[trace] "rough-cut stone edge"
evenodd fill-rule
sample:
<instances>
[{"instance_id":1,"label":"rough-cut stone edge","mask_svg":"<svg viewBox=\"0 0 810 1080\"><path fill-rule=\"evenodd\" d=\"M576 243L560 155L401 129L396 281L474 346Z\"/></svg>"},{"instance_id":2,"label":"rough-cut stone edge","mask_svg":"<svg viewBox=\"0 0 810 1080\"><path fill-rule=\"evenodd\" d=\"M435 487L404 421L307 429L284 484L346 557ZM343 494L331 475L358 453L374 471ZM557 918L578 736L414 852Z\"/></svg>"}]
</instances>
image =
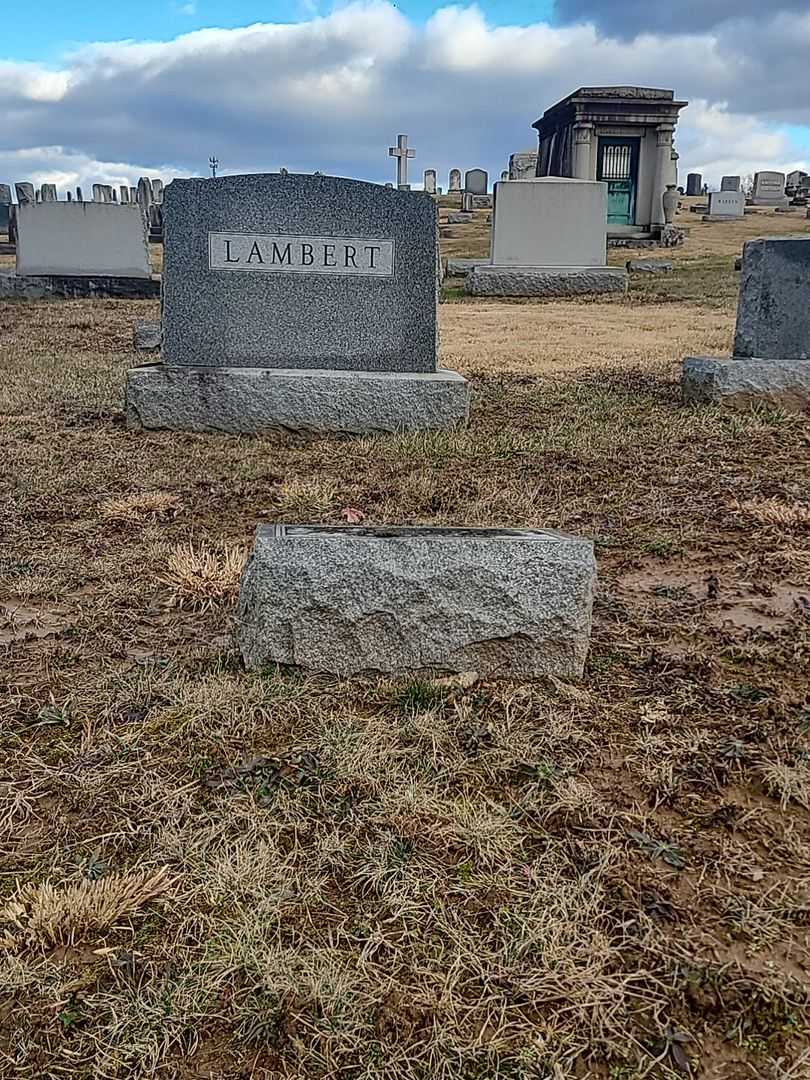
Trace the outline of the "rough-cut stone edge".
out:
<instances>
[{"instance_id":1,"label":"rough-cut stone edge","mask_svg":"<svg viewBox=\"0 0 810 1080\"><path fill-rule=\"evenodd\" d=\"M443 369L430 373L404 372L367 372L297 369L182 367L153 364L129 369L126 386L126 415L128 428L137 429L251 434L266 431L291 431L308 434L354 434L432 430L449 430L465 426L469 418L469 383L459 373Z\"/></svg>"},{"instance_id":2,"label":"rough-cut stone edge","mask_svg":"<svg viewBox=\"0 0 810 1080\"><path fill-rule=\"evenodd\" d=\"M790 411L803 411L810 408L810 360L779 360L743 357L733 357L729 359L706 357L686 357L683 362L681 385L683 401L688 404L719 404L743 410L762 404L768 404Z\"/></svg>"},{"instance_id":3,"label":"rough-cut stone edge","mask_svg":"<svg viewBox=\"0 0 810 1080\"><path fill-rule=\"evenodd\" d=\"M155 299L160 297L160 281L158 277L142 278L99 276L65 276L61 275L39 276L0 272L0 298L15 298L38 299L50 297L71 299L80 298Z\"/></svg>"},{"instance_id":4,"label":"rough-cut stone edge","mask_svg":"<svg viewBox=\"0 0 810 1080\"><path fill-rule=\"evenodd\" d=\"M511 267L486 265L474 269L468 276L466 282L466 291L473 296L540 297L561 297L607 293L625 293L628 286L628 275L625 269L610 267L559 268L553 267Z\"/></svg>"},{"instance_id":5,"label":"rough-cut stone edge","mask_svg":"<svg viewBox=\"0 0 810 1080\"><path fill-rule=\"evenodd\" d=\"M474 216L472 212L463 212L459 211L459 212L449 214L447 218L447 223L451 225L454 224L468 224L474 220Z\"/></svg>"},{"instance_id":6,"label":"rough-cut stone edge","mask_svg":"<svg viewBox=\"0 0 810 1080\"><path fill-rule=\"evenodd\" d=\"M491 678L550 675L581 678L589 647L597 567L592 540L549 530L461 529L457 537L430 536L447 530L429 528L408 530L409 534L356 539L350 529L334 528L320 535L315 525L309 535L284 536L289 526L259 526L240 585L236 638L246 667L255 671L276 663L343 676L474 671ZM372 638L371 655L348 648L339 662L311 646L319 637L330 642L328 631L313 631L309 616L316 610L325 618L352 631L376 617L397 646L388 650ZM399 600L398 584L422 593L418 612ZM502 626L487 623L499 588L504 598ZM294 579L300 592L285 605L285 588L274 580L279 576ZM354 587L353 574L377 582L371 596ZM300 589L310 590L312 612L301 606ZM482 597L480 623L476 618L476 592ZM365 544L378 546L375 554L364 554ZM427 642L424 631L441 627ZM503 559L503 548L512 546L510 558ZM509 626L517 609L521 618ZM543 564L544 573L538 573L538 556ZM422 568L412 586L415 567ZM479 638L474 630L491 630Z\"/></svg>"},{"instance_id":7,"label":"rough-cut stone edge","mask_svg":"<svg viewBox=\"0 0 810 1080\"><path fill-rule=\"evenodd\" d=\"M448 258L446 265L446 273L448 277L466 277L475 267L483 265L488 265L488 261L484 260L460 258Z\"/></svg>"},{"instance_id":8,"label":"rough-cut stone edge","mask_svg":"<svg viewBox=\"0 0 810 1080\"><path fill-rule=\"evenodd\" d=\"M137 320L133 328L133 343L135 351L156 352L160 350L161 344L161 325L160 321L142 320Z\"/></svg>"},{"instance_id":9,"label":"rough-cut stone edge","mask_svg":"<svg viewBox=\"0 0 810 1080\"><path fill-rule=\"evenodd\" d=\"M651 260L639 259L635 260L631 259L626 262L626 270L630 273L672 273L674 268L672 261L662 260Z\"/></svg>"}]
</instances>

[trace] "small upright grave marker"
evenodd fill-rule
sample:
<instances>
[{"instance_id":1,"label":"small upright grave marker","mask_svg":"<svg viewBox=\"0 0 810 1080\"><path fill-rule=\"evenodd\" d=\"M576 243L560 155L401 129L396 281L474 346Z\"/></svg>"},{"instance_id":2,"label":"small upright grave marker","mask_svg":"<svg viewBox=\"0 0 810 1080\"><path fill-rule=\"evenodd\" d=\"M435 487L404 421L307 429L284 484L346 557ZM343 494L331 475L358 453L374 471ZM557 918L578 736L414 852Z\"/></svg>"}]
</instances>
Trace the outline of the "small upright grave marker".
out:
<instances>
[{"instance_id":1,"label":"small upright grave marker","mask_svg":"<svg viewBox=\"0 0 810 1080\"><path fill-rule=\"evenodd\" d=\"M744 245L741 281L733 356L729 359L690 356L683 363L682 389L685 402L717 403L743 409L766 403L797 411L810 408L810 308L806 302L810 287L810 240L810 236L750 240Z\"/></svg>"}]
</instances>

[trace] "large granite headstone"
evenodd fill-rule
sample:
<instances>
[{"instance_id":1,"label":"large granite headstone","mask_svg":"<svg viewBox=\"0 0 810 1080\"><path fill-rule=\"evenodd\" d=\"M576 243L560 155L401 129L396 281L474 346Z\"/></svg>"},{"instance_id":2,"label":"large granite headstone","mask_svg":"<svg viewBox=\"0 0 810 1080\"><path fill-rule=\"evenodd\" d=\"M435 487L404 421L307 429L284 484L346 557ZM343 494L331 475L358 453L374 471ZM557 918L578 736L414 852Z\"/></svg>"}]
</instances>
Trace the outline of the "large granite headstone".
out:
<instances>
[{"instance_id":1,"label":"large granite headstone","mask_svg":"<svg viewBox=\"0 0 810 1080\"><path fill-rule=\"evenodd\" d=\"M752 196L752 205L786 208L789 202L785 193L786 178L784 173L773 171L760 171L755 174Z\"/></svg>"},{"instance_id":2,"label":"large granite headstone","mask_svg":"<svg viewBox=\"0 0 810 1080\"><path fill-rule=\"evenodd\" d=\"M739 300L733 356L728 360L706 357L689 357L684 362L682 386L686 402L705 402L729 404L739 408L748 408L764 403L801 411L810 407L810 306L806 303L810 290L810 236L750 240L744 246Z\"/></svg>"},{"instance_id":3,"label":"large granite headstone","mask_svg":"<svg viewBox=\"0 0 810 1080\"><path fill-rule=\"evenodd\" d=\"M467 420L467 382L453 372L437 371L437 221L435 205L423 196L357 181L319 175L259 174L173 181L164 191L164 264L162 286L162 365L130 372L128 387L129 421L135 426L207 430L252 431L276 428L355 432L455 426Z\"/></svg>"},{"instance_id":4,"label":"large granite headstone","mask_svg":"<svg viewBox=\"0 0 810 1080\"><path fill-rule=\"evenodd\" d=\"M702 175L697 173L690 173L687 177L687 181L686 196L700 196L702 193Z\"/></svg>"},{"instance_id":5,"label":"large granite headstone","mask_svg":"<svg viewBox=\"0 0 810 1080\"><path fill-rule=\"evenodd\" d=\"M721 191L724 192L729 191L736 192L741 190L741 177L738 175L729 175L721 177Z\"/></svg>"},{"instance_id":6,"label":"large granite headstone","mask_svg":"<svg viewBox=\"0 0 810 1080\"><path fill-rule=\"evenodd\" d=\"M627 291L627 270L606 266L607 185L601 182L552 177L500 182L495 187L491 263L475 266L467 276L466 290L474 296L564 296Z\"/></svg>"}]
</instances>

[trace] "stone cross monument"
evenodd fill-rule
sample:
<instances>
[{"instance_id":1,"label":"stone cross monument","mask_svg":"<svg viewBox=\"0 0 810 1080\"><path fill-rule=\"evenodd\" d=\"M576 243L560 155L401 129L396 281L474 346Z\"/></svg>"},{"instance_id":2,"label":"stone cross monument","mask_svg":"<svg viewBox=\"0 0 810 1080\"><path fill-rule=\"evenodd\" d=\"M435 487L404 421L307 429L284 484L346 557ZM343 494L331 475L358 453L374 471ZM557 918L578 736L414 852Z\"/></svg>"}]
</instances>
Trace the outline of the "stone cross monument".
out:
<instances>
[{"instance_id":1,"label":"stone cross monument","mask_svg":"<svg viewBox=\"0 0 810 1080\"><path fill-rule=\"evenodd\" d=\"M408 135L399 134L396 147L389 147L389 156L397 159L397 186L401 189L407 189L408 185L408 160L415 158L416 153L415 149L408 147Z\"/></svg>"}]
</instances>

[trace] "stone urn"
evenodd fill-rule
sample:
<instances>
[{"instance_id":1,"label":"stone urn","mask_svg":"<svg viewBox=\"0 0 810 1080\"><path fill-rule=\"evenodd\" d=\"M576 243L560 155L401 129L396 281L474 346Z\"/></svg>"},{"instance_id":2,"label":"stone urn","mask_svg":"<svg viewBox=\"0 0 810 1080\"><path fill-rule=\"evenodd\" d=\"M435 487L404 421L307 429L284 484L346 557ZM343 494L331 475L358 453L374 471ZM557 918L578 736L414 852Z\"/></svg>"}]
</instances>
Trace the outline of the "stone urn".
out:
<instances>
[{"instance_id":1,"label":"stone urn","mask_svg":"<svg viewBox=\"0 0 810 1080\"><path fill-rule=\"evenodd\" d=\"M679 197L677 186L673 184L667 185L663 198L663 210L666 224L672 224L678 207Z\"/></svg>"}]
</instances>

